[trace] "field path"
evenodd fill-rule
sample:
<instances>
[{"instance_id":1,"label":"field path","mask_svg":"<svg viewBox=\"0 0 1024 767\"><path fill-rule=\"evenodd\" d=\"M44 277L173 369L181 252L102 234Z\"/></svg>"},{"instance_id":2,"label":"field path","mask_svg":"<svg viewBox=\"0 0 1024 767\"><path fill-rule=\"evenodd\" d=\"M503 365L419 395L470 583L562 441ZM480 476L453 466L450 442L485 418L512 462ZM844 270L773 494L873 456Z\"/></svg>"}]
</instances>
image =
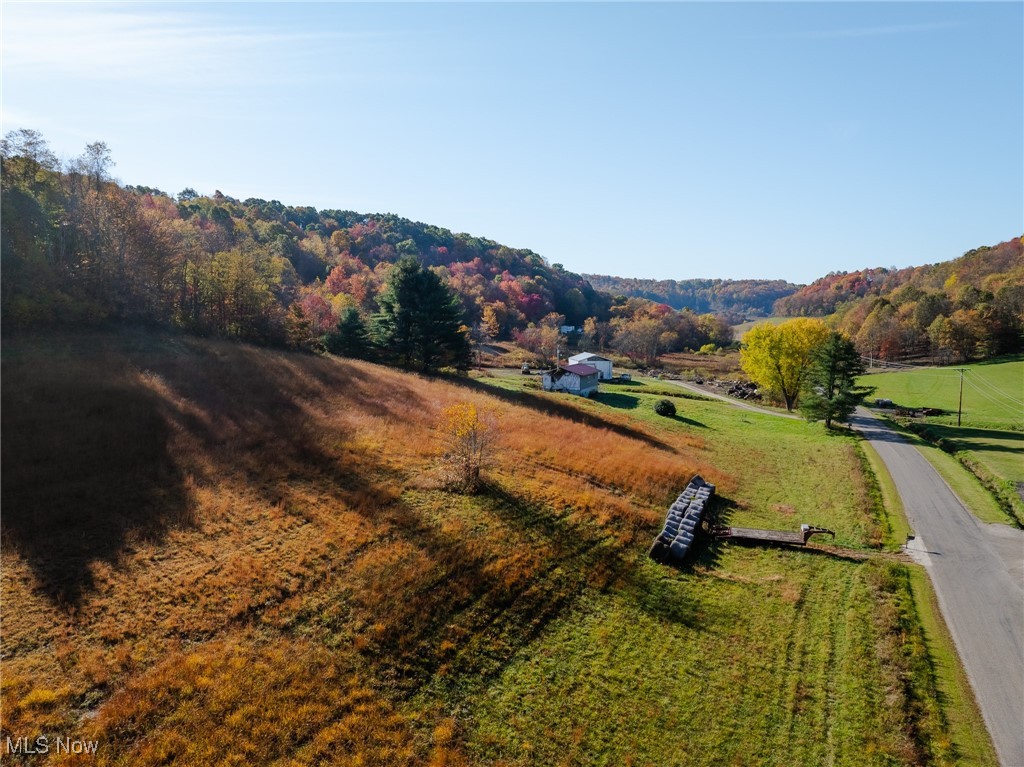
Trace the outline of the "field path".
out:
<instances>
[{"instance_id":1,"label":"field path","mask_svg":"<svg viewBox=\"0 0 1024 767\"><path fill-rule=\"evenodd\" d=\"M850 423L861 432L879 454L893 478L916 536L907 550L923 562L933 582L940 607L974 691L1003 767L1024 767L1024 578L1024 532L1006 525L987 525L974 517L914 445L861 408Z\"/></svg>"},{"instance_id":2,"label":"field path","mask_svg":"<svg viewBox=\"0 0 1024 767\"><path fill-rule=\"evenodd\" d=\"M679 381L671 380L667 380L662 382L676 385L698 394L708 397L728 402L740 408L759 413L794 419L800 419L799 415L772 410L749 404L741 400L731 397L710 392L705 389L698 386Z\"/></svg>"}]
</instances>

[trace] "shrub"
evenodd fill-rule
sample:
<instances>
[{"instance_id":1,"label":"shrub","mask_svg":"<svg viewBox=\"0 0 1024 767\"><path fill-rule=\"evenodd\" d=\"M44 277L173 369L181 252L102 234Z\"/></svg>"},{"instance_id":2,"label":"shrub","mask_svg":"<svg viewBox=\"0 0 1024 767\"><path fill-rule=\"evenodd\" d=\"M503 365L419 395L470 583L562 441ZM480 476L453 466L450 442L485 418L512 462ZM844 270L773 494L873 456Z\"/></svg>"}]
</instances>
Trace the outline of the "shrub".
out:
<instances>
[{"instance_id":1,"label":"shrub","mask_svg":"<svg viewBox=\"0 0 1024 767\"><path fill-rule=\"evenodd\" d=\"M674 403L668 399L662 399L657 401L654 407L655 412L659 415L667 417L674 417L676 414L676 408Z\"/></svg>"},{"instance_id":2,"label":"shrub","mask_svg":"<svg viewBox=\"0 0 1024 767\"><path fill-rule=\"evenodd\" d=\"M466 493L475 493L481 487L481 471L489 463L495 432L493 414L481 410L471 403L458 403L445 408L440 429L443 441L441 461L445 484L451 489Z\"/></svg>"}]
</instances>

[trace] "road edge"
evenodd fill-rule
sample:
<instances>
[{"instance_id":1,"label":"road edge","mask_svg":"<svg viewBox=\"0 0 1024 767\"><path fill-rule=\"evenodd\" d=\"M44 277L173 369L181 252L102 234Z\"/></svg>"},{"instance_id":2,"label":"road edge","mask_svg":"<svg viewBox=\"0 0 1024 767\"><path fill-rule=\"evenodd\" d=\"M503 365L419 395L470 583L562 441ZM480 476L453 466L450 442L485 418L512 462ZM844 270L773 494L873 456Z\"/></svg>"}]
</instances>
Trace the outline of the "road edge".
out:
<instances>
[{"instance_id":1,"label":"road edge","mask_svg":"<svg viewBox=\"0 0 1024 767\"><path fill-rule=\"evenodd\" d=\"M966 672L949 628L942 613L926 563L915 557L915 564L907 564L914 607L923 632L934 683L938 691L942 715L956 752L957 764L991 766L996 767L1000 764L990 732L978 703L975 691ZM864 453L866 466L873 474L879 491L888 529L894 533L905 530L914 533L891 475L882 458L866 438L857 431L860 446Z\"/></svg>"}]
</instances>

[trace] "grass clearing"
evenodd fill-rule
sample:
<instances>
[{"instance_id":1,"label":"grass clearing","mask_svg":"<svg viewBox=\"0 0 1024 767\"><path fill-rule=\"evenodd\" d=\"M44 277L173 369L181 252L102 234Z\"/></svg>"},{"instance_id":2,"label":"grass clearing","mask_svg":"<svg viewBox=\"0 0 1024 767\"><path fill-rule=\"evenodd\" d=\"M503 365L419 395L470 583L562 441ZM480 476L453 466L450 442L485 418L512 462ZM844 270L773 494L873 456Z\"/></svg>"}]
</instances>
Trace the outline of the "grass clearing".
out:
<instances>
[{"instance_id":1,"label":"grass clearing","mask_svg":"<svg viewBox=\"0 0 1024 767\"><path fill-rule=\"evenodd\" d=\"M689 604L690 620L661 621L639 609L629 592L600 596L568 615L512 663L482 701L471 747L487 763L512 754L511 764L738 764L785 765L914 763L920 756L899 734L887 703L901 706L884 638L874 620L872 604L883 598L869 565L735 547L722 552L718 566L726 575L698 570L692 577L658 571L649 577L667 580L662 596Z\"/></svg>"},{"instance_id":2,"label":"grass clearing","mask_svg":"<svg viewBox=\"0 0 1024 767\"><path fill-rule=\"evenodd\" d=\"M855 437L696 398L671 389L680 413L670 420L652 412L661 388L641 382L607 401L548 395L530 387L531 378L430 379L364 363L289 354L224 342L128 331L9 339L3 348L3 572L4 624L3 725L6 732L61 732L102 741L93 764L207 764L232 743L274 737L265 757L331 764L679 764L821 764L951 764L955 759L914 616L905 566L882 559L855 561L817 550L770 550L706 542L691 565L678 570L653 564L645 555L670 500L695 472L718 484L720 520L790 530L807 521L837 530L837 542L870 555L884 539L884 523L865 484ZM462 400L499 412L502 434L485 493L467 498L443 492L433 475L440 446L433 430L445 406Z\"/></svg>"},{"instance_id":3,"label":"grass clearing","mask_svg":"<svg viewBox=\"0 0 1024 767\"><path fill-rule=\"evenodd\" d=\"M1022 431L1024 427L1024 356L1017 355L983 362L958 366L965 368L963 398L962 424L987 429ZM929 422L955 425L960 388L960 375L957 368L927 368L923 369L869 374L859 379L862 384L876 387L875 397L890 399L898 405L913 409L929 407L944 410L944 415L930 418Z\"/></svg>"},{"instance_id":4,"label":"grass clearing","mask_svg":"<svg viewBox=\"0 0 1024 767\"><path fill-rule=\"evenodd\" d=\"M1019 355L965 366L963 419L960 426L955 425L961 375L953 368L937 368L877 374L863 377L861 382L878 387L874 396L893 400L898 406L913 408L933 407L945 410L944 414L920 419L897 419L904 426L955 457L963 470L955 472L950 463L933 450L925 450L925 454L973 511L986 521L1024 520L1024 389L1024 357ZM993 514L988 503L978 500L979 493L972 485L983 487L985 492L996 498L1001 510Z\"/></svg>"},{"instance_id":5,"label":"grass clearing","mask_svg":"<svg viewBox=\"0 0 1024 767\"><path fill-rule=\"evenodd\" d=\"M742 341L744 335L752 328L756 325L766 322L777 325L794 318L787 316L770 316L747 321L733 326L734 338L738 341Z\"/></svg>"}]
</instances>

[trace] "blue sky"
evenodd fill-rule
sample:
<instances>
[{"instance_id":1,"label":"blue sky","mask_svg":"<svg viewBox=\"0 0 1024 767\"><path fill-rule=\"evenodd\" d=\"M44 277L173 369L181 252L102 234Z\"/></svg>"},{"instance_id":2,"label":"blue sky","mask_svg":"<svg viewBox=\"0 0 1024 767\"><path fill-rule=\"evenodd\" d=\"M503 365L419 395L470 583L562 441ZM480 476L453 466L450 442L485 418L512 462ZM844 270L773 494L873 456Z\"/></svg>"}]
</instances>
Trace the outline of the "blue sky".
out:
<instances>
[{"instance_id":1,"label":"blue sky","mask_svg":"<svg viewBox=\"0 0 1024 767\"><path fill-rule=\"evenodd\" d=\"M278 200L290 204L396 214L533 250L573 271L661 278L783 278L805 283L834 270L933 263L1024 233L1024 3L460 3L454 4L2 3L2 130L30 127L42 131L59 155L72 158L94 139L108 142L122 182Z\"/></svg>"}]
</instances>

